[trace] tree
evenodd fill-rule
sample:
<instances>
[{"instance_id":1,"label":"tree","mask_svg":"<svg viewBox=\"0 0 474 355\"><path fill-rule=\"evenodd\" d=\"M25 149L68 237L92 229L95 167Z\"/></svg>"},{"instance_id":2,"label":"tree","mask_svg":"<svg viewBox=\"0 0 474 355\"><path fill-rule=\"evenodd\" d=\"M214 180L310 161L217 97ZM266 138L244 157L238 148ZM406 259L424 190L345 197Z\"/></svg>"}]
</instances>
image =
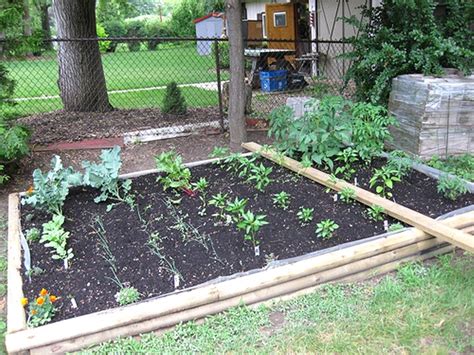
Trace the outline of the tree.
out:
<instances>
[{"instance_id":1,"label":"tree","mask_svg":"<svg viewBox=\"0 0 474 355\"><path fill-rule=\"evenodd\" d=\"M98 42L94 40L82 40L76 41L67 39L86 38L96 38L95 0L54 0L53 6L57 29L58 37L66 40L59 42L58 54L59 74L58 86L65 111L94 112L103 112L112 110L108 97L104 73L102 65Z\"/></svg>"},{"instance_id":2,"label":"tree","mask_svg":"<svg viewBox=\"0 0 474 355\"><path fill-rule=\"evenodd\" d=\"M200 1L192 0L183 0L173 12L171 20L171 28L177 35L182 36L195 36L195 25L193 22L193 20L202 16L205 14L204 8L204 4Z\"/></svg>"},{"instance_id":3,"label":"tree","mask_svg":"<svg viewBox=\"0 0 474 355\"><path fill-rule=\"evenodd\" d=\"M43 44L43 48L47 50L52 49L52 43L48 41L51 39L51 33L49 13L49 9L51 6L51 0L33 0L33 3L37 10L40 16L42 36L45 41Z\"/></svg>"},{"instance_id":4,"label":"tree","mask_svg":"<svg viewBox=\"0 0 474 355\"><path fill-rule=\"evenodd\" d=\"M241 9L241 0L226 0L226 15L228 23L229 51L230 55L230 73L229 96L229 110L228 114L230 133L230 144L232 150L241 150L241 144L247 140L247 135L245 121L245 104L246 100L245 93L244 49L242 32Z\"/></svg>"}]
</instances>

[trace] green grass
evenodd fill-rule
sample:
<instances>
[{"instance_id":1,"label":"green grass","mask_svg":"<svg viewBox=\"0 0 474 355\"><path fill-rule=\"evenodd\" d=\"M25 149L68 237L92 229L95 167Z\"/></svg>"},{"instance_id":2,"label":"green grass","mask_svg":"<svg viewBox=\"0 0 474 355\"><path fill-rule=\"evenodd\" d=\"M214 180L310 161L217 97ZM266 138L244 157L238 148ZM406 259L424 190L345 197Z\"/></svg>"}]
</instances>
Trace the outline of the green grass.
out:
<instances>
[{"instance_id":1,"label":"green grass","mask_svg":"<svg viewBox=\"0 0 474 355\"><path fill-rule=\"evenodd\" d=\"M122 52L103 54L102 59L108 91L166 86L171 81L175 81L179 84L183 84L216 81L215 63L213 56L199 56L194 45L163 48L154 51ZM16 83L13 98L23 98L60 95L57 85L58 77L58 66L54 53L48 53L45 56L33 59L6 61L5 65L9 71L9 75ZM156 107L156 103L152 106L153 98L148 91L130 94L111 94L111 100L113 105L119 108L131 108ZM35 100L18 102L17 109L21 115L56 110L62 107L60 99L54 98L45 100ZM195 100L189 100L187 105L197 107L207 105L211 94L217 97L217 92L206 92L202 90Z\"/></svg>"},{"instance_id":2,"label":"green grass","mask_svg":"<svg viewBox=\"0 0 474 355\"><path fill-rule=\"evenodd\" d=\"M452 258L449 254L440 258L434 265L410 264L401 268L396 275L389 275L377 282L372 281L350 285L329 285L312 294L272 306L253 309L243 306L232 309L222 314L209 317L201 324L190 322L180 325L163 335L145 334L139 340L132 338L119 339L87 351L95 353L222 353L230 352L245 353L296 353L305 352L328 353L431 353L470 352L474 344L471 331L474 323L474 257L470 256ZM271 316L279 313L285 318L281 325L272 325Z\"/></svg>"},{"instance_id":3,"label":"green grass","mask_svg":"<svg viewBox=\"0 0 474 355\"><path fill-rule=\"evenodd\" d=\"M160 90L156 90L137 92L133 92L109 94L109 99L113 107L123 109L154 108L160 107L165 93L164 89ZM213 91L190 87L185 87L181 89L184 96L189 107L205 107L218 105L217 92ZM62 109L62 104L59 98L43 100L40 102L31 100L19 102L14 108L17 113L22 116L34 113L48 112L56 110Z\"/></svg>"}]
</instances>

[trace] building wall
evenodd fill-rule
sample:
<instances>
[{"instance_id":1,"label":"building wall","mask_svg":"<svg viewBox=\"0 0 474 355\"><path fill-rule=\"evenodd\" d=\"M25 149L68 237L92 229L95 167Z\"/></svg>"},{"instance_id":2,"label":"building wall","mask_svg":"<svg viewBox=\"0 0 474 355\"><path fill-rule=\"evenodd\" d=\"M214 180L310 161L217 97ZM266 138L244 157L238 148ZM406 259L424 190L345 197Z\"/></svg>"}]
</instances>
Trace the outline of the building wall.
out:
<instances>
[{"instance_id":1,"label":"building wall","mask_svg":"<svg viewBox=\"0 0 474 355\"><path fill-rule=\"evenodd\" d=\"M247 0L249 1L244 1L247 11L247 19L250 20L257 20L257 15L260 13L265 12L265 4L268 3L287 3L291 1L289 0L279 0L275 1L265 0Z\"/></svg>"},{"instance_id":2,"label":"building wall","mask_svg":"<svg viewBox=\"0 0 474 355\"><path fill-rule=\"evenodd\" d=\"M224 22L222 18L212 17L207 19L200 22L196 23L196 36L199 38L220 38L222 34L223 30ZM203 55L207 55L211 54L212 50L212 41L197 41L197 50L198 54Z\"/></svg>"}]
</instances>

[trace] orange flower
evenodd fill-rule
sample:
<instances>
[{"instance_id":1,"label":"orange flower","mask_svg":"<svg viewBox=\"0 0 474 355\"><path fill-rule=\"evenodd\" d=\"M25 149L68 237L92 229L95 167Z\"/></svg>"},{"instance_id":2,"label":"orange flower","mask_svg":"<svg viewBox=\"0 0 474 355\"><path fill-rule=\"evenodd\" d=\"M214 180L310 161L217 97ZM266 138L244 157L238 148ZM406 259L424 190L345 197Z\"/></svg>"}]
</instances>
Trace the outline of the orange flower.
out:
<instances>
[{"instance_id":1,"label":"orange flower","mask_svg":"<svg viewBox=\"0 0 474 355\"><path fill-rule=\"evenodd\" d=\"M49 297L51 302L53 303L59 298L56 296L52 295Z\"/></svg>"},{"instance_id":2,"label":"orange flower","mask_svg":"<svg viewBox=\"0 0 474 355\"><path fill-rule=\"evenodd\" d=\"M45 300L43 297L38 297L36 300L37 305L41 306L42 305L44 304Z\"/></svg>"},{"instance_id":3,"label":"orange flower","mask_svg":"<svg viewBox=\"0 0 474 355\"><path fill-rule=\"evenodd\" d=\"M31 309L31 315L36 315L37 311L33 309L32 311Z\"/></svg>"},{"instance_id":4,"label":"orange flower","mask_svg":"<svg viewBox=\"0 0 474 355\"><path fill-rule=\"evenodd\" d=\"M34 193L34 188L35 187L31 186L27 189L27 192L26 190L27 195L30 195Z\"/></svg>"},{"instance_id":5,"label":"orange flower","mask_svg":"<svg viewBox=\"0 0 474 355\"><path fill-rule=\"evenodd\" d=\"M48 292L47 290L43 288L40 292L40 294L39 292L40 296L45 296L49 293Z\"/></svg>"},{"instance_id":6,"label":"orange flower","mask_svg":"<svg viewBox=\"0 0 474 355\"><path fill-rule=\"evenodd\" d=\"M26 306L28 303L28 299L24 297L25 298L21 298L21 304L22 306Z\"/></svg>"}]
</instances>

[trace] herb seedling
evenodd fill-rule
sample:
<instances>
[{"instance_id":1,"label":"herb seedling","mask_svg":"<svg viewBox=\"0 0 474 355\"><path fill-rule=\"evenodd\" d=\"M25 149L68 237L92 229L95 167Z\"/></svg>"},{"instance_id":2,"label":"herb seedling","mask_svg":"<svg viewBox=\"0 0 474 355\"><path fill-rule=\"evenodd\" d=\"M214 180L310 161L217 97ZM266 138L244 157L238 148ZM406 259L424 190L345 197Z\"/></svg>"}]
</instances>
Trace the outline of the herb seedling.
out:
<instances>
[{"instance_id":1,"label":"herb seedling","mask_svg":"<svg viewBox=\"0 0 474 355\"><path fill-rule=\"evenodd\" d=\"M245 234L244 239L252 242L254 248L261 243L257 237L257 234L262 226L266 225L269 223L265 220L266 216L264 215L256 215L250 211L245 211L240 215L240 220L237 224L237 228L243 230Z\"/></svg>"},{"instance_id":2,"label":"herb seedling","mask_svg":"<svg viewBox=\"0 0 474 355\"><path fill-rule=\"evenodd\" d=\"M192 183L193 188L196 190L200 192L200 196L199 196L201 203L198 213L200 216L204 216L206 213L206 203L207 205L206 196L206 191L209 185L209 184L206 178L202 177L197 181L198 182Z\"/></svg>"},{"instance_id":3,"label":"herb seedling","mask_svg":"<svg viewBox=\"0 0 474 355\"><path fill-rule=\"evenodd\" d=\"M374 221L382 221L384 218L383 213L384 215L384 208L378 205L372 205L371 207L367 208L366 212L369 219L371 219Z\"/></svg>"},{"instance_id":4,"label":"herb seedling","mask_svg":"<svg viewBox=\"0 0 474 355\"><path fill-rule=\"evenodd\" d=\"M348 180L350 179L352 175L356 172L352 165L358 161L358 154L356 150L350 147L349 147L338 153L336 160L337 161L343 164L335 169L335 175L341 175L343 179Z\"/></svg>"},{"instance_id":5,"label":"herb seedling","mask_svg":"<svg viewBox=\"0 0 474 355\"><path fill-rule=\"evenodd\" d=\"M26 240L29 242L36 242L40 240L41 234L40 230L37 228L31 228L26 231Z\"/></svg>"},{"instance_id":6,"label":"herb seedling","mask_svg":"<svg viewBox=\"0 0 474 355\"><path fill-rule=\"evenodd\" d=\"M284 191L282 191L273 195L273 204L276 205L284 210L287 210L291 201L289 201L290 195Z\"/></svg>"},{"instance_id":7,"label":"herb seedling","mask_svg":"<svg viewBox=\"0 0 474 355\"><path fill-rule=\"evenodd\" d=\"M266 186L268 186L272 180L271 180L269 176L272 171L272 167L265 167L261 162L259 165L255 165L251 168L250 177L248 177L247 181L252 182L252 180L255 184L255 188L259 191L263 192Z\"/></svg>"},{"instance_id":8,"label":"herb seedling","mask_svg":"<svg viewBox=\"0 0 474 355\"><path fill-rule=\"evenodd\" d=\"M69 232L66 232L62 227L64 223L65 219L63 215L53 215L52 220L44 224L43 225L43 233L40 242L45 244L45 246L53 249L52 254L52 258L57 260L58 259L63 260L65 269L68 269L68 260L72 259L74 255L71 248L67 248L67 241L69 237Z\"/></svg>"},{"instance_id":9,"label":"herb seedling","mask_svg":"<svg viewBox=\"0 0 474 355\"><path fill-rule=\"evenodd\" d=\"M137 302L140 298L140 294L136 288L132 287L123 287L115 294L115 298L119 305L122 306Z\"/></svg>"},{"instance_id":10,"label":"herb seedling","mask_svg":"<svg viewBox=\"0 0 474 355\"><path fill-rule=\"evenodd\" d=\"M402 224L398 222L396 223L390 224L389 228L388 226L388 231L391 232L397 231L402 229L404 228L403 224Z\"/></svg>"},{"instance_id":11,"label":"herb seedling","mask_svg":"<svg viewBox=\"0 0 474 355\"><path fill-rule=\"evenodd\" d=\"M170 188L176 190L189 189L190 183L191 173L189 169L184 166L181 156L177 155L173 150L168 152L164 152L159 155L155 157L156 165L159 172L163 172L165 175L160 175L157 179L157 181L162 183L165 191Z\"/></svg>"},{"instance_id":12,"label":"herb seedling","mask_svg":"<svg viewBox=\"0 0 474 355\"><path fill-rule=\"evenodd\" d=\"M437 189L438 193L441 193L444 197L454 201L455 200L462 195L466 194L468 191L466 185L462 179L456 176L452 177L446 175L442 175L438 181Z\"/></svg>"},{"instance_id":13,"label":"herb seedling","mask_svg":"<svg viewBox=\"0 0 474 355\"><path fill-rule=\"evenodd\" d=\"M226 212L230 213L235 221L238 221L240 215L244 213L248 200L244 198L240 199L236 197L233 202L229 201L228 200L227 205L225 209Z\"/></svg>"},{"instance_id":14,"label":"herb seedling","mask_svg":"<svg viewBox=\"0 0 474 355\"><path fill-rule=\"evenodd\" d=\"M214 158L222 159L223 158L229 154L229 148L225 147L223 147L215 146L212 151L209 155L209 158L213 159ZM219 160L215 162L218 164L221 164L222 162L223 161Z\"/></svg>"},{"instance_id":15,"label":"herb seedling","mask_svg":"<svg viewBox=\"0 0 474 355\"><path fill-rule=\"evenodd\" d=\"M355 190L349 187L345 187L338 193L339 195L341 200L346 203L352 203L355 199L356 195Z\"/></svg>"},{"instance_id":16,"label":"herb seedling","mask_svg":"<svg viewBox=\"0 0 474 355\"><path fill-rule=\"evenodd\" d=\"M325 219L318 223L317 224L316 233L319 238L326 239L330 239L332 238L334 233L339 227L340 226L333 221L333 220L329 219Z\"/></svg>"},{"instance_id":17,"label":"herb seedling","mask_svg":"<svg viewBox=\"0 0 474 355\"><path fill-rule=\"evenodd\" d=\"M394 169L388 166L384 166L379 169L375 169L373 175L370 180L369 185L371 188L375 186L376 193L386 198L389 197L390 199L393 195L391 191L389 190L393 190L394 182L399 182L402 180L398 176L398 172Z\"/></svg>"}]
</instances>

